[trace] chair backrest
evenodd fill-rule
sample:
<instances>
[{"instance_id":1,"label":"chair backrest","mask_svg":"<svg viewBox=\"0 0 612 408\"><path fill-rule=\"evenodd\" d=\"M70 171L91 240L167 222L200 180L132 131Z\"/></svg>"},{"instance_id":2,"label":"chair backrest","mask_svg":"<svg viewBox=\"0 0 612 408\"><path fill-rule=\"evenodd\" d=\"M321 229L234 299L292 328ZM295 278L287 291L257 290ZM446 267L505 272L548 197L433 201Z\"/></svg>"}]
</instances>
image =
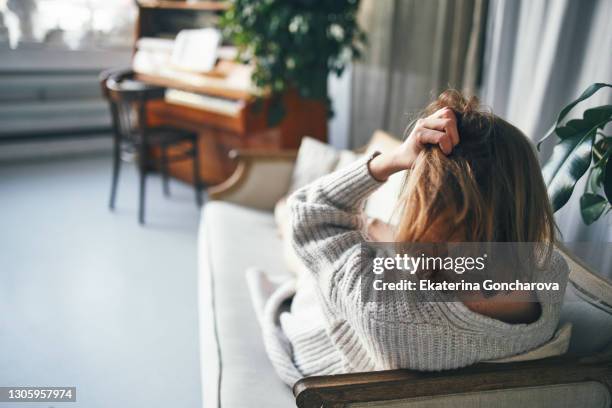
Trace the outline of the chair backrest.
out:
<instances>
[{"instance_id":1,"label":"chair backrest","mask_svg":"<svg viewBox=\"0 0 612 408\"><path fill-rule=\"evenodd\" d=\"M134 79L133 71L127 70L112 70L102 72L99 77L102 93L109 103L115 136L122 141L135 145L141 143L147 130L147 101L164 97L165 89L160 87L152 86Z\"/></svg>"}]
</instances>

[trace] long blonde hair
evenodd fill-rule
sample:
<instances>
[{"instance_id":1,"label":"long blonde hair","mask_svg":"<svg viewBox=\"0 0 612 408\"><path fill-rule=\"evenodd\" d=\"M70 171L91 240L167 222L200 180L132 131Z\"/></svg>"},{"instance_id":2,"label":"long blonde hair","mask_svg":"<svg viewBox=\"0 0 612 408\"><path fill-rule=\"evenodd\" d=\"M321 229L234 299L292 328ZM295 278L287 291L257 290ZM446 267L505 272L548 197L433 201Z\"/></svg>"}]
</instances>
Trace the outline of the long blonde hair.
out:
<instances>
[{"instance_id":1,"label":"long blonde hair","mask_svg":"<svg viewBox=\"0 0 612 408\"><path fill-rule=\"evenodd\" d=\"M460 142L448 157L438 147L428 146L420 153L405 184L405 190L400 201L400 220L395 233L397 242L544 242L553 245L556 229L552 210L533 146L521 131L509 123L480 107L478 99L474 97L467 98L455 90L446 90L424 110L423 116L427 116L444 107L450 107L456 115Z\"/></svg>"}]
</instances>

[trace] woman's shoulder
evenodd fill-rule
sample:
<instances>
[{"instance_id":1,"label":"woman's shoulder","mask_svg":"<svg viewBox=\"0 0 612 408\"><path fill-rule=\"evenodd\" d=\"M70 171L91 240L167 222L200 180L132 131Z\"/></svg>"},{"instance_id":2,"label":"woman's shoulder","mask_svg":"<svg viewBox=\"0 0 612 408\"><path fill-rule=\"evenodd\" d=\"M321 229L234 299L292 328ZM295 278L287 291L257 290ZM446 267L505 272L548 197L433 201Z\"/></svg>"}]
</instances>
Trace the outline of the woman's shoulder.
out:
<instances>
[{"instance_id":1,"label":"woman's shoulder","mask_svg":"<svg viewBox=\"0 0 612 408\"><path fill-rule=\"evenodd\" d=\"M539 277L538 281L557 283L564 293L564 291L570 272L570 267L564 254L559 249L555 248L552 252L550 259L543 273L539 274Z\"/></svg>"}]
</instances>

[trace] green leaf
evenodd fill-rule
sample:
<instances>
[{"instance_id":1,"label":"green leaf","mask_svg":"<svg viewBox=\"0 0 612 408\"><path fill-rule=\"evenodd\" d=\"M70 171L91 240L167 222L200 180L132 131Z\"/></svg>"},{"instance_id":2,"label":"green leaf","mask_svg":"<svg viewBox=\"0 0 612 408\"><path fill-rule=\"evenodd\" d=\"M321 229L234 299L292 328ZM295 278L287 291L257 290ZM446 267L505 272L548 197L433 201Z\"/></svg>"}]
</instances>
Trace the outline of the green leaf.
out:
<instances>
[{"instance_id":1,"label":"green leaf","mask_svg":"<svg viewBox=\"0 0 612 408\"><path fill-rule=\"evenodd\" d=\"M594 144L593 151L594 161L595 165L600 166L600 161L605 160L612 154L612 137L606 136L599 132L598 134L604 137L600 139Z\"/></svg>"},{"instance_id":2,"label":"green leaf","mask_svg":"<svg viewBox=\"0 0 612 408\"><path fill-rule=\"evenodd\" d=\"M232 0L230 9L221 18L224 40L239 47L241 58L251 62L256 66L252 78L255 85L262 89L268 89L277 95L288 89L298 89L303 94L322 102L326 100L328 95L321 78L327 79L330 72L341 73L343 69L358 52L353 52L366 38L365 32L360 28L357 19L359 0ZM279 121L283 111L282 107L274 106L269 111L269 122L274 123Z\"/></svg>"},{"instance_id":3,"label":"green leaf","mask_svg":"<svg viewBox=\"0 0 612 408\"><path fill-rule=\"evenodd\" d=\"M605 164L604 180L603 185L604 183L604 191L608 202L612 204L612 159L608 156L606 166Z\"/></svg>"},{"instance_id":4,"label":"green leaf","mask_svg":"<svg viewBox=\"0 0 612 408\"><path fill-rule=\"evenodd\" d=\"M575 119L568 121L564 126L556 127L555 132L560 139L564 139L572 136L581 131L583 127L583 123L581 119Z\"/></svg>"},{"instance_id":5,"label":"green leaf","mask_svg":"<svg viewBox=\"0 0 612 408\"><path fill-rule=\"evenodd\" d=\"M589 109L587 109L583 114L583 118L570 120L563 126L558 127L554 130L560 139L570 137L582 131L589 130L594 127L601 129L612 119L612 105L604 105Z\"/></svg>"},{"instance_id":6,"label":"green leaf","mask_svg":"<svg viewBox=\"0 0 612 408\"><path fill-rule=\"evenodd\" d=\"M537 144L538 151L543 142L551 136L559 126L560 123L571 110L579 103L591 96L600 89L604 87L608 87L612 88L612 84L602 83L594 83L587 88L577 99L573 101L562 109L558 116L556 121L550 129L545 135Z\"/></svg>"},{"instance_id":7,"label":"green leaf","mask_svg":"<svg viewBox=\"0 0 612 408\"><path fill-rule=\"evenodd\" d=\"M612 114L612 105L602 105L586 110L583 115L583 120L587 125L592 124L594 125L598 123L601 124L598 128L603 129L604 125L611 120Z\"/></svg>"},{"instance_id":8,"label":"green leaf","mask_svg":"<svg viewBox=\"0 0 612 408\"><path fill-rule=\"evenodd\" d=\"M589 225L596 221L603 213L607 206L607 202L605 198L601 196L596 194L586 193L581 197L580 202L581 213L583 220L585 224Z\"/></svg>"},{"instance_id":9,"label":"green leaf","mask_svg":"<svg viewBox=\"0 0 612 408\"><path fill-rule=\"evenodd\" d=\"M601 167L593 167L589 175L588 182L588 189L589 187L591 192L596 193L599 189L600 188L603 181L603 171Z\"/></svg>"},{"instance_id":10,"label":"green leaf","mask_svg":"<svg viewBox=\"0 0 612 408\"><path fill-rule=\"evenodd\" d=\"M561 110L557 119L557 123L561 121L571 110L575 106L582 101L588 98L600 89L604 87L608 87L612 88L612 84L602 83L594 83L585 90L577 99L573 101Z\"/></svg>"},{"instance_id":11,"label":"green leaf","mask_svg":"<svg viewBox=\"0 0 612 408\"><path fill-rule=\"evenodd\" d=\"M551 157L542 170L545 181L548 187L548 192L553 208L555 212L565 205L569 199L577 182L584 174L590 166L592 150L595 132L591 131L592 132L580 133L562 140L555 146Z\"/></svg>"},{"instance_id":12,"label":"green leaf","mask_svg":"<svg viewBox=\"0 0 612 408\"><path fill-rule=\"evenodd\" d=\"M284 105L281 96L276 96L271 99L267 118L268 126L273 127L279 125L284 117L285 113Z\"/></svg>"}]
</instances>

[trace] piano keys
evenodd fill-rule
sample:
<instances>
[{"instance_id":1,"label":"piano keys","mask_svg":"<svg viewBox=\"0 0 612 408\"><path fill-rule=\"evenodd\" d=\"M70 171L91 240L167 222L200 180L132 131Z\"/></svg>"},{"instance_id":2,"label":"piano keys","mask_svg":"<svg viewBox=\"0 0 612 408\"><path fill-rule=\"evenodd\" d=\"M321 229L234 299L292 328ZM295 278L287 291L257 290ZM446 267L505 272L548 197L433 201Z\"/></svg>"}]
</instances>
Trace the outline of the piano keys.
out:
<instances>
[{"instance_id":1,"label":"piano keys","mask_svg":"<svg viewBox=\"0 0 612 408\"><path fill-rule=\"evenodd\" d=\"M198 109L206 110L217 113L227 115L234 118L238 117L241 111L244 107L244 102L241 100L237 100L215 97L203 94L194 93L172 88L165 91L165 101L170 104L181 105Z\"/></svg>"}]
</instances>

